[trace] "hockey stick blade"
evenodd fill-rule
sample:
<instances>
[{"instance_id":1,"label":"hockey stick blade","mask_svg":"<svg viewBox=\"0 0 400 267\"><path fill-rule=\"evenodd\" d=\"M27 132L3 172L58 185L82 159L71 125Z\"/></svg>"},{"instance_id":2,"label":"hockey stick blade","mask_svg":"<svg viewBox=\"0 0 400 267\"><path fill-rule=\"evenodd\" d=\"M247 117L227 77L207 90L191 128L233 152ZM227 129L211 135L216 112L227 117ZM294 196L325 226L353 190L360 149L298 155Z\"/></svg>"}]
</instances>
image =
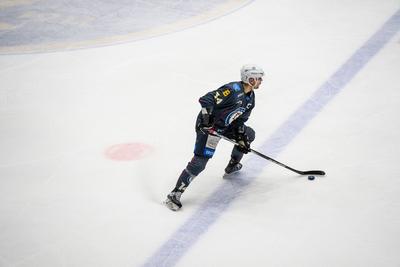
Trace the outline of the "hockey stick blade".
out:
<instances>
[{"instance_id":1,"label":"hockey stick blade","mask_svg":"<svg viewBox=\"0 0 400 267\"><path fill-rule=\"evenodd\" d=\"M325 174L325 172L321 170L311 170L309 171L304 171L300 173L303 175L317 175L324 176Z\"/></svg>"},{"instance_id":2,"label":"hockey stick blade","mask_svg":"<svg viewBox=\"0 0 400 267\"><path fill-rule=\"evenodd\" d=\"M259 152L254 150L255 149L250 149L252 153L253 153L267 160L274 162L274 163L292 171L298 174L303 175L321 175L321 176L325 175L325 172L320 170L301 171L288 166L274 159Z\"/></svg>"}]
</instances>

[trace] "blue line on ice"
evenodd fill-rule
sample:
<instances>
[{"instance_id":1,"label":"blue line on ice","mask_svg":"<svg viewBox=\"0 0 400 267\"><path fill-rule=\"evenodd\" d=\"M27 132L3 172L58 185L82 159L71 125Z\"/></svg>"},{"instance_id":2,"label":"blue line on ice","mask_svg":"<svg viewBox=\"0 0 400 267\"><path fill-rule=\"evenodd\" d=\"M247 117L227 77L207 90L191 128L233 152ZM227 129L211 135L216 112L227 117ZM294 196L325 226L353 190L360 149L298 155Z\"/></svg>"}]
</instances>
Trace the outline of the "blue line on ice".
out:
<instances>
[{"instance_id":1,"label":"blue line on ice","mask_svg":"<svg viewBox=\"0 0 400 267\"><path fill-rule=\"evenodd\" d=\"M274 132L270 138L266 140L260 148L260 150L273 157L279 154L294 138L322 109L325 105L339 93L368 62L397 33L400 27L400 10L399 10L363 45L302 105ZM169 239L152 255L148 259L143 266L174 266L185 254L191 247L223 213L235 199L262 171L269 162L252 156L246 164L251 166L250 170L245 177L243 176L230 182L226 182L219 186L187 221L173 233Z\"/></svg>"}]
</instances>

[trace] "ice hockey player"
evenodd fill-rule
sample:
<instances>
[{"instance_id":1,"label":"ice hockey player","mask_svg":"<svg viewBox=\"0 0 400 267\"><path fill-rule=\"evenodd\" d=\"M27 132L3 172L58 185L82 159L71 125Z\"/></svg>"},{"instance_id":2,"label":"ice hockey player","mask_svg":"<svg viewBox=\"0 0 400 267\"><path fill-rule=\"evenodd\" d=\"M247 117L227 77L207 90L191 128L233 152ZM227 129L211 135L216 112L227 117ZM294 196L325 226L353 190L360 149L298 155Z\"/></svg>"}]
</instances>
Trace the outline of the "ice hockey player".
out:
<instances>
[{"instance_id":1,"label":"ice hockey player","mask_svg":"<svg viewBox=\"0 0 400 267\"><path fill-rule=\"evenodd\" d=\"M165 202L168 208L175 211L179 210L182 206L180 199L182 194L194 178L204 170L209 159L212 158L220 138L212 133L214 131L236 141L240 145L235 145L232 151L230 160L225 169L225 173L228 174L238 171L242 168L241 160L244 154L249 152L251 142L255 139L255 131L244 124L248 119L255 104L255 98L254 89L258 89L263 80L264 72L258 65L244 65L241 70L241 81L231 82L222 86L216 90L210 92L200 98L201 109L196 121L196 141L194 151L194 156L180 175L174 189L169 193Z\"/></svg>"}]
</instances>

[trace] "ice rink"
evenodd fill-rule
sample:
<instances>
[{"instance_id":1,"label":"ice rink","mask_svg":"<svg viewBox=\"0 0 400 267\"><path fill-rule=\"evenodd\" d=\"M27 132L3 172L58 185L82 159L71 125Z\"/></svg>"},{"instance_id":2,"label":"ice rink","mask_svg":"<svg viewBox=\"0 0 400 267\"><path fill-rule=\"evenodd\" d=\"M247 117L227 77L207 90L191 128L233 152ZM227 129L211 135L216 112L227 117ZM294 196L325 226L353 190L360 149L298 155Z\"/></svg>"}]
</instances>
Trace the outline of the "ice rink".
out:
<instances>
[{"instance_id":1,"label":"ice rink","mask_svg":"<svg viewBox=\"0 0 400 267\"><path fill-rule=\"evenodd\" d=\"M400 32L400 2L396 0L304 0L265 1L261 0L149 1L83 1L17 0L0 2L0 266L86 266L230 266L302 266L309 267L400 266ZM195 138L194 123L200 108L198 97L228 82L240 80L240 66L252 62L263 67L266 73L263 84L256 92L256 106L248 123L256 132L256 139L251 147L299 170L322 169L328 174L313 181L249 153L243 160L243 168L239 174L223 179L224 169L229 160L232 145L221 140L214 157L181 197L183 208L175 213L161 204L192 156Z\"/></svg>"}]
</instances>

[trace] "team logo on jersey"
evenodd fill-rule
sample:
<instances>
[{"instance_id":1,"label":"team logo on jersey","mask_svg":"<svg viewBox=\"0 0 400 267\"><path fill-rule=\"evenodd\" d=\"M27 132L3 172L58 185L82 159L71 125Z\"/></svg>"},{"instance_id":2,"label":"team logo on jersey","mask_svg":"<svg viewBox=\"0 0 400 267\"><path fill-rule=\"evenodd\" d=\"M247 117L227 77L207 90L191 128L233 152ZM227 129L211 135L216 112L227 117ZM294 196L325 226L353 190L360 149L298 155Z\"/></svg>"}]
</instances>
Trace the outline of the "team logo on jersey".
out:
<instances>
[{"instance_id":1,"label":"team logo on jersey","mask_svg":"<svg viewBox=\"0 0 400 267\"><path fill-rule=\"evenodd\" d=\"M225 125L228 126L230 124L239 117L246 111L246 109L242 107L238 108L233 111L226 117L225 121Z\"/></svg>"}]
</instances>

